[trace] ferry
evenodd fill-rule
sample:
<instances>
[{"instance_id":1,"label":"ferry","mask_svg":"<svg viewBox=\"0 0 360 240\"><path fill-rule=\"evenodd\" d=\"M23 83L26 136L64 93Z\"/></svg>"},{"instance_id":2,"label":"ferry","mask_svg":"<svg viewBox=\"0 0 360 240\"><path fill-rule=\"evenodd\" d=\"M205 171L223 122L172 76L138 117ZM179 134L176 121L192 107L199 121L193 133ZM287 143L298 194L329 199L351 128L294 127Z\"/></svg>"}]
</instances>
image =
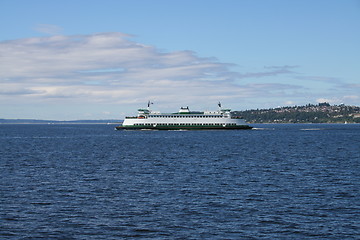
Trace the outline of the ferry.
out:
<instances>
[{"instance_id":1,"label":"ferry","mask_svg":"<svg viewBox=\"0 0 360 240\"><path fill-rule=\"evenodd\" d=\"M150 110L151 103L149 101L147 109L138 109L138 116L126 117L121 125L114 127L118 130L207 130L244 129L252 129L252 127L247 124L243 118L237 115L229 109L221 109L221 103L218 104L219 108L217 111L190 111L189 107L181 107L179 111L175 113L161 113Z\"/></svg>"}]
</instances>

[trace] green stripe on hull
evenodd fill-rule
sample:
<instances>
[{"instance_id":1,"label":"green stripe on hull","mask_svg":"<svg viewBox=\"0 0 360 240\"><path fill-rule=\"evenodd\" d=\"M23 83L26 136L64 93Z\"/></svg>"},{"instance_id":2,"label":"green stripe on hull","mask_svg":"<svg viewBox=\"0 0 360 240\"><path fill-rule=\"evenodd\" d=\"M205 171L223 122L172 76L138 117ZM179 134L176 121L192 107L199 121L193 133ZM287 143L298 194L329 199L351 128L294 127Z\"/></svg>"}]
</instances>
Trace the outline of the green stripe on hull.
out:
<instances>
[{"instance_id":1,"label":"green stripe on hull","mask_svg":"<svg viewBox=\"0 0 360 240\"><path fill-rule=\"evenodd\" d=\"M252 127L247 125L242 125L222 126L208 126L205 125L201 126L119 126L115 127L117 131L118 130L239 130L252 129Z\"/></svg>"}]
</instances>

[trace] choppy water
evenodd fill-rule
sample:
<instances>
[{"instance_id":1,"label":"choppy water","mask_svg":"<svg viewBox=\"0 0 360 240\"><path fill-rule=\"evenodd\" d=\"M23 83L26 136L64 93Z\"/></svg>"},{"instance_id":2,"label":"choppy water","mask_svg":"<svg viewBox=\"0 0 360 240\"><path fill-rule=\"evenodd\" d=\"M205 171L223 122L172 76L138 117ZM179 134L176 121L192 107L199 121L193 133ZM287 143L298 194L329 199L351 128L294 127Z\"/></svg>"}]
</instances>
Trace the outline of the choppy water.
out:
<instances>
[{"instance_id":1,"label":"choppy water","mask_svg":"<svg viewBox=\"0 0 360 240\"><path fill-rule=\"evenodd\" d=\"M0 239L359 239L360 233L360 125L295 125L255 125L256 129L244 131L114 131L112 125L0 125Z\"/></svg>"}]
</instances>

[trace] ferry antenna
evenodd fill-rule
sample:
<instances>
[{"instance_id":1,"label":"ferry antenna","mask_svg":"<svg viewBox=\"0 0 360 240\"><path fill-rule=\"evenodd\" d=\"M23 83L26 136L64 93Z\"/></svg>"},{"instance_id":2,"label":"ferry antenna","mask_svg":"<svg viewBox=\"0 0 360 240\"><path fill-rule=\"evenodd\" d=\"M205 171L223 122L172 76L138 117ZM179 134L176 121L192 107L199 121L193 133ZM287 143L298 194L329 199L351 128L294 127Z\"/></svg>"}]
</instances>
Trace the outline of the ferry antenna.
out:
<instances>
[{"instance_id":1,"label":"ferry antenna","mask_svg":"<svg viewBox=\"0 0 360 240\"><path fill-rule=\"evenodd\" d=\"M150 105L153 104L155 104L149 100L147 106L148 111L150 109Z\"/></svg>"}]
</instances>

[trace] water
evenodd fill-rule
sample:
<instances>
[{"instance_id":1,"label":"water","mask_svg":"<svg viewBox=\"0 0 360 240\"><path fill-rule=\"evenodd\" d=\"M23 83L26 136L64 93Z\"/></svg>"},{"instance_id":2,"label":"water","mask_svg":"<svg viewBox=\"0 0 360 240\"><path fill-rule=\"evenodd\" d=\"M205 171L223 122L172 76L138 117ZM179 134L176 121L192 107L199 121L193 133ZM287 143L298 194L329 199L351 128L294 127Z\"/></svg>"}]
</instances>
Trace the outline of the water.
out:
<instances>
[{"instance_id":1,"label":"water","mask_svg":"<svg viewBox=\"0 0 360 240\"><path fill-rule=\"evenodd\" d=\"M295 124L291 125L255 125L255 130L235 131L114 131L112 125L0 125L0 239L360 239L360 125Z\"/></svg>"}]
</instances>

